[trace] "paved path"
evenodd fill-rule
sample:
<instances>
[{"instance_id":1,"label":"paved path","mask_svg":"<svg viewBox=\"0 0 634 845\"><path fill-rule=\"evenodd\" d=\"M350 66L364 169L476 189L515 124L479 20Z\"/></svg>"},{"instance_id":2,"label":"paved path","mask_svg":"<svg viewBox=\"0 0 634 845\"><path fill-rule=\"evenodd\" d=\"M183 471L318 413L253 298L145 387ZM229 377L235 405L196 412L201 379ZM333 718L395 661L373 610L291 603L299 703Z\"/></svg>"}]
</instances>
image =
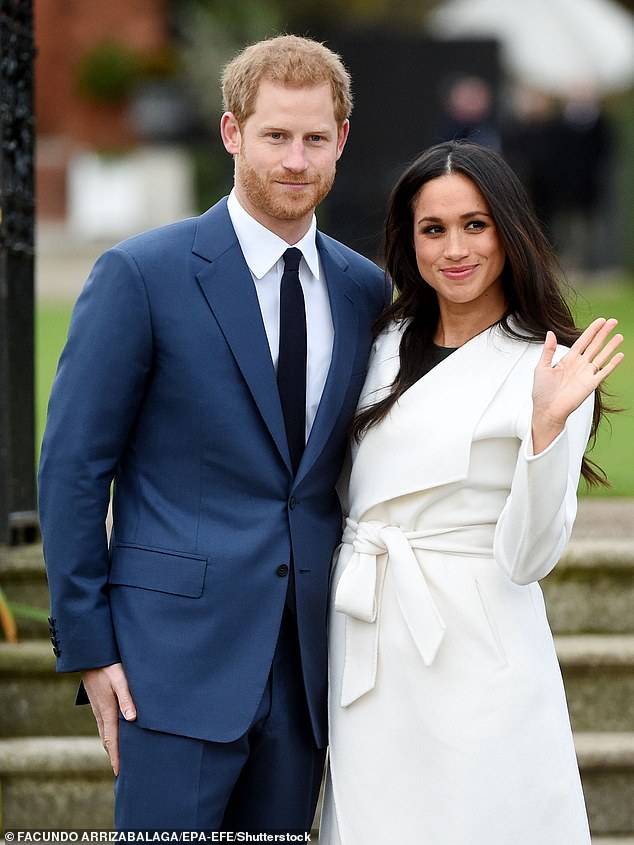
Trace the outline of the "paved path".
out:
<instances>
[{"instance_id":1,"label":"paved path","mask_svg":"<svg viewBox=\"0 0 634 845\"><path fill-rule=\"evenodd\" d=\"M606 497L581 497L579 501L578 513L572 536L573 540L577 539L602 538L618 540L634 539L634 499Z\"/></svg>"},{"instance_id":2,"label":"paved path","mask_svg":"<svg viewBox=\"0 0 634 845\"><path fill-rule=\"evenodd\" d=\"M54 225L39 225L36 232L35 288L37 297L48 300L75 301L96 259L111 243L95 243L75 240L71 238L63 227Z\"/></svg>"}]
</instances>

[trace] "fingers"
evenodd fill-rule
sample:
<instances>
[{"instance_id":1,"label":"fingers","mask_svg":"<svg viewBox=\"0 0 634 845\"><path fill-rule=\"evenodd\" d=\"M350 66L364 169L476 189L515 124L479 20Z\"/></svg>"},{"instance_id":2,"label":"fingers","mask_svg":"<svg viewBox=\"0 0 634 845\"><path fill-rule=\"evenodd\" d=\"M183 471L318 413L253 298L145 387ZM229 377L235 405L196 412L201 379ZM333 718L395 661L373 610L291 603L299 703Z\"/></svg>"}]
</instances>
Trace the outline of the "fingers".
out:
<instances>
[{"instance_id":1,"label":"fingers","mask_svg":"<svg viewBox=\"0 0 634 845\"><path fill-rule=\"evenodd\" d=\"M118 729L119 710L123 714L124 718L129 721L136 719L136 709L128 685L124 670L121 664L112 665L85 671L82 677L95 717L104 749L108 754L114 774L118 776L119 768Z\"/></svg>"},{"instance_id":2,"label":"fingers","mask_svg":"<svg viewBox=\"0 0 634 845\"><path fill-rule=\"evenodd\" d=\"M593 363L597 366L598 369L603 370L607 362L611 359L623 340L623 335L619 333L610 338L603 348L599 350L593 359ZM618 364L623 357L623 353L619 353L620 357L617 363Z\"/></svg>"},{"instance_id":3,"label":"fingers","mask_svg":"<svg viewBox=\"0 0 634 845\"><path fill-rule=\"evenodd\" d=\"M599 332L605 331L607 335L616 324L616 320L611 318L612 326L606 330L606 325L608 322L605 318L599 317L589 324L585 330L580 335L571 348L581 354L587 351L590 345L594 340Z\"/></svg>"},{"instance_id":4,"label":"fingers","mask_svg":"<svg viewBox=\"0 0 634 845\"><path fill-rule=\"evenodd\" d=\"M620 333L609 337L619 322L613 318L605 320L600 318L592 323L586 330L591 339L581 357L592 367L595 378L595 385L598 386L620 363L623 358L623 353L616 353L617 348L623 342L623 337Z\"/></svg>"},{"instance_id":5,"label":"fingers","mask_svg":"<svg viewBox=\"0 0 634 845\"><path fill-rule=\"evenodd\" d=\"M623 340L623 336L619 333L609 337L619 322L614 318L597 318L583 332L571 348L571 352L577 353L580 363L586 365L591 368L597 386L616 368L623 358L623 353L614 354Z\"/></svg>"},{"instance_id":6,"label":"fingers","mask_svg":"<svg viewBox=\"0 0 634 845\"><path fill-rule=\"evenodd\" d=\"M551 367L554 354L556 350L557 342L555 334L551 331L547 331L541 355L538 366L546 366Z\"/></svg>"},{"instance_id":7,"label":"fingers","mask_svg":"<svg viewBox=\"0 0 634 845\"><path fill-rule=\"evenodd\" d=\"M624 354L620 352L612 356L611 360L597 371L598 383L599 384L612 373L624 358Z\"/></svg>"},{"instance_id":8,"label":"fingers","mask_svg":"<svg viewBox=\"0 0 634 845\"><path fill-rule=\"evenodd\" d=\"M618 321L614 318L607 319L602 317L596 319L585 329L577 340L573 345L573 349L588 359L593 359L603 346L607 338L618 324Z\"/></svg>"},{"instance_id":9,"label":"fingers","mask_svg":"<svg viewBox=\"0 0 634 845\"><path fill-rule=\"evenodd\" d=\"M107 715L104 715L100 732L103 747L108 755L114 775L118 777L119 771L118 720L118 712L115 707L114 711L109 710Z\"/></svg>"},{"instance_id":10,"label":"fingers","mask_svg":"<svg viewBox=\"0 0 634 845\"><path fill-rule=\"evenodd\" d=\"M108 667L113 670L110 674L110 680L112 687L117 699L119 708L122 714L127 721L132 721L136 719L136 708L129 689L126 676L120 663L116 664L112 667Z\"/></svg>"}]
</instances>

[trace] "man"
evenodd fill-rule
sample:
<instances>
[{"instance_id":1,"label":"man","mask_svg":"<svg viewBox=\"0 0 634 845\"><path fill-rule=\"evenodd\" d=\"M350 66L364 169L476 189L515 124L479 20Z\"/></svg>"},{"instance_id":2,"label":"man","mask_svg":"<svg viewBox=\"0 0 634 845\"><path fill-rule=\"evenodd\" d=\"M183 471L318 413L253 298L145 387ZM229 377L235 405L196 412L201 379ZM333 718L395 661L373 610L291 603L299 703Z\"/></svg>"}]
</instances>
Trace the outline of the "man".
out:
<instances>
[{"instance_id":1,"label":"man","mask_svg":"<svg viewBox=\"0 0 634 845\"><path fill-rule=\"evenodd\" d=\"M335 486L345 450L347 429L365 374L373 322L385 303L384 275L375 265L315 229L314 209L329 191L349 132L350 80L338 56L312 40L283 35L245 48L224 70L221 136L236 165L233 193L201 216L133 237L105 253L96 264L77 303L51 397L40 470L40 512L51 595L51 632L60 671L80 671L115 773L115 823L121 829L309 830L315 809L326 741L326 603L330 559L342 528ZM104 521L113 479L113 528L108 549ZM288 403L301 392L301 425Z\"/></svg>"}]
</instances>

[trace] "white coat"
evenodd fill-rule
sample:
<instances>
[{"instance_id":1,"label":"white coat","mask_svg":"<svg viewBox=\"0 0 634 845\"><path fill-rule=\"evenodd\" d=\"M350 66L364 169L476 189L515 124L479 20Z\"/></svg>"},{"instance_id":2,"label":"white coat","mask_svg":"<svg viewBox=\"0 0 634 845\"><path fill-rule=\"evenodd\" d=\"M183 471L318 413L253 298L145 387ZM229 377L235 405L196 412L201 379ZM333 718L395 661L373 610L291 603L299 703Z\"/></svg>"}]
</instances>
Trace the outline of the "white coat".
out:
<instances>
[{"instance_id":1,"label":"white coat","mask_svg":"<svg viewBox=\"0 0 634 845\"><path fill-rule=\"evenodd\" d=\"M538 580L553 568L569 540L575 513L580 465L591 427L593 396L571 415L563 433L537 457L531 453L532 376L543 346L510 338L495 326L460 347L408 390L383 422L369 429L353 454L348 521L333 573L330 627L330 761L319 845L589 845L590 837L562 681ZM399 329L392 328L378 337L361 401L367 405L383 395L398 371Z\"/></svg>"}]
</instances>

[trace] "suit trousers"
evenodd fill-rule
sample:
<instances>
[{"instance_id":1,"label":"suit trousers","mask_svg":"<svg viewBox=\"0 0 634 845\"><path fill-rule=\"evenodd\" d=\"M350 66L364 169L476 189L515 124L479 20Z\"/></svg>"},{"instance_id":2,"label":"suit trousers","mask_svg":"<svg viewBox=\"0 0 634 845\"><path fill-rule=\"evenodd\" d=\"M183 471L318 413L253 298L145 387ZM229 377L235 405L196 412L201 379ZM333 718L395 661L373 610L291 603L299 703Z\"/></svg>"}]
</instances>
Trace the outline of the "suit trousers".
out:
<instances>
[{"instance_id":1,"label":"suit trousers","mask_svg":"<svg viewBox=\"0 0 634 845\"><path fill-rule=\"evenodd\" d=\"M151 731L120 719L120 773L115 782L115 826L117 830L154 830L309 831L313 821L323 770L325 750L317 748L312 732L303 683L296 622L291 612L285 608L276 649L267 685L252 723L245 734L233 742L221 743Z\"/></svg>"}]
</instances>

